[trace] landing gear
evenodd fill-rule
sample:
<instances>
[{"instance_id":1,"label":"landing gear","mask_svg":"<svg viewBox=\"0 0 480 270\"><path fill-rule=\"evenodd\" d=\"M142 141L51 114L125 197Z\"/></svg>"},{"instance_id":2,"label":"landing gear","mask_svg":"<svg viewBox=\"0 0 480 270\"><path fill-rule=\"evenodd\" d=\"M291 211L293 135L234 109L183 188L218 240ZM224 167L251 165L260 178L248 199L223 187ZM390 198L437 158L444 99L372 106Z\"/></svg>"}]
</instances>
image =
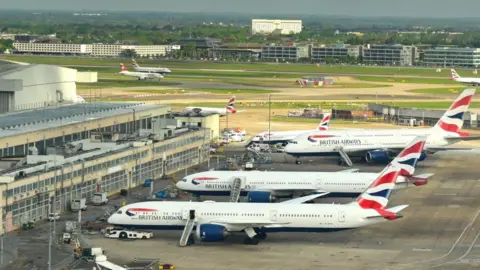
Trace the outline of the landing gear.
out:
<instances>
[{"instance_id":1,"label":"landing gear","mask_svg":"<svg viewBox=\"0 0 480 270\"><path fill-rule=\"evenodd\" d=\"M195 238L193 234L191 234L188 239L187 242L187 246L189 246L195 244Z\"/></svg>"},{"instance_id":2,"label":"landing gear","mask_svg":"<svg viewBox=\"0 0 480 270\"><path fill-rule=\"evenodd\" d=\"M300 162L297 158L295 161L295 164L300 165Z\"/></svg>"},{"instance_id":3,"label":"landing gear","mask_svg":"<svg viewBox=\"0 0 480 270\"><path fill-rule=\"evenodd\" d=\"M255 235L255 236L251 238L247 236L244 241L244 244L247 245L258 245L259 243L259 239L257 235Z\"/></svg>"},{"instance_id":4,"label":"landing gear","mask_svg":"<svg viewBox=\"0 0 480 270\"><path fill-rule=\"evenodd\" d=\"M341 166L345 166L346 164L345 160L342 158L341 157L338 161L338 165Z\"/></svg>"},{"instance_id":5,"label":"landing gear","mask_svg":"<svg viewBox=\"0 0 480 270\"><path fill-rule=\"evenodd\" d=\"M255 236L258 237L259 240L265 240L267 238L267 234L264 232L260 232Z\"/></svg>"}]
</instances>

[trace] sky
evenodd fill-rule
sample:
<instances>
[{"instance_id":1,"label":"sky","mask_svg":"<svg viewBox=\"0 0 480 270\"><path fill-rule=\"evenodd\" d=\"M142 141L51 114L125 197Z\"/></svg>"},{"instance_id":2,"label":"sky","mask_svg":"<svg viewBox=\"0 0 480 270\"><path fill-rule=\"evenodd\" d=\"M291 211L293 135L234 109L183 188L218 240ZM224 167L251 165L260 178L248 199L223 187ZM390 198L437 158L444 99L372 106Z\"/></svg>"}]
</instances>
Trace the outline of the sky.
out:
<instances>
[{"instance_id":1,"label":"sky","mask_svg":"<svg viewBox=\"0 0 480 270\"><path fill-rule=\"evenodd\" d=\"M432 17L478 17L480 9L480 0L460 0L456 1L446 0L13 0L6 0L2 5L2 9L47 10L96 10L119 11L198 12L220 13L227 12L261 14L324 15L340 15L377 17L383 16L415 17L419 18Z\"/></svg>"}]
</instances>

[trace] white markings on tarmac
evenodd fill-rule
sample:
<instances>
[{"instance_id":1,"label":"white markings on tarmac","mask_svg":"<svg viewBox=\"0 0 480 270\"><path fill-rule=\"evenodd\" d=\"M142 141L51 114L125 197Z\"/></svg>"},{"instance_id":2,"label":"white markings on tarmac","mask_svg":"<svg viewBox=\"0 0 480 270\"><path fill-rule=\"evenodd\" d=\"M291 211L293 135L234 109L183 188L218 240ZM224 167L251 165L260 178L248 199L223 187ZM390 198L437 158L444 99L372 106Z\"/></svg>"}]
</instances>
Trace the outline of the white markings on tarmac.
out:
<instances>
[{"instance_id":1,"label":"white markings on tarmac","mask_svg":"<svg viewBox=\"0 0 480 270\"><path fill-rule=\"evenodd\" d=\"M436 193L433 195L440 196L455 196L458 194L456 193Z\"/></svg>"}]
</instances>

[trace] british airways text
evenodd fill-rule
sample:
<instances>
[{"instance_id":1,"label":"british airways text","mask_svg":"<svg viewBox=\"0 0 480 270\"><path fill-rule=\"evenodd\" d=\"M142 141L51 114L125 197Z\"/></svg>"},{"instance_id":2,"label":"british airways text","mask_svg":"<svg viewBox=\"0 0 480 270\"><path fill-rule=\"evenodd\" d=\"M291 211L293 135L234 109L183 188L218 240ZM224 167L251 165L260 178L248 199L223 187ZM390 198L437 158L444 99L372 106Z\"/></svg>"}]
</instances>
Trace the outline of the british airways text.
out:
<instances>
[{"instance_id":1,"label":"british airways text","mask_svg":"<svg viewBox=\"0 0 480 270\"><path fill-rule=\"evenodd\" d=\"M338 140L334 139L330 139L328 140L319 140L319 145L361 145L361 140L357 139L346 139Z\"/></svg>"}]
</instances>

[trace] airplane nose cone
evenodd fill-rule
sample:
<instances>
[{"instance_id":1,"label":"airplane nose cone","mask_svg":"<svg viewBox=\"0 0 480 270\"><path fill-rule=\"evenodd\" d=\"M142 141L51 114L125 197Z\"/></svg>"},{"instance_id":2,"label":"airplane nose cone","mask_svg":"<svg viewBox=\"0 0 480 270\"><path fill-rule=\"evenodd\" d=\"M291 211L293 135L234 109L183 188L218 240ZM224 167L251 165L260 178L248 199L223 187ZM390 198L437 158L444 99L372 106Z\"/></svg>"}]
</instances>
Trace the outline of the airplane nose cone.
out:
<instances>
[{"instance_id":1,"label":"airplane nose cone","mask_svg":"<svg viewBox=\"0 0 480 270\"><path fill-rule=\"evenodd\" d=\"M116 214L111 215L107 220L107 223L111 224L114 223L114 216L112 216Z\"/></svg>"},{"instance_id":2,"label":"airplane nose cone","mask_svg":"<svg viewBox=\"0 0 480 270\"><path fill-rule=\"evenodd\" d=\"M184 183L180 181L176 183L176 187L179 189L183 189L183 184L181 183Z\"/></svg>"}]
</instances>

